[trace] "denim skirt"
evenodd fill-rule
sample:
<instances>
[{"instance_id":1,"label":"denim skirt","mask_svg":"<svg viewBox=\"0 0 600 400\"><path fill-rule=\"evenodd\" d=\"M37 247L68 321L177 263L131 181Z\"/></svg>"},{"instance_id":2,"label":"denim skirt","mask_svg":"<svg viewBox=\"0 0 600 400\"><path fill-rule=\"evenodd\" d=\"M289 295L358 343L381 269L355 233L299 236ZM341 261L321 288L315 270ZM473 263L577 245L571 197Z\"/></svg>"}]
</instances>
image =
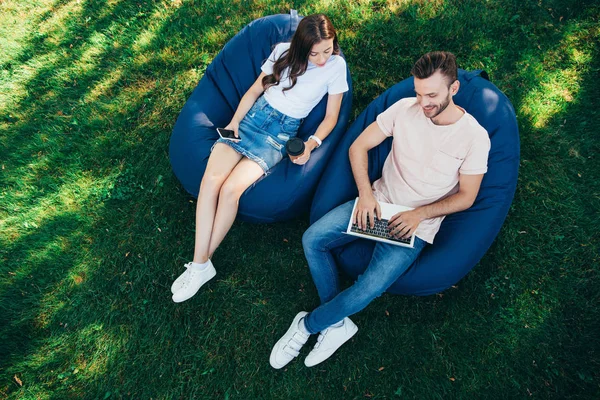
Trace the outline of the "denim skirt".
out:
<instances>
[{"instance_id":1,"label":"denim skirt","mask_svg":"<svg viewBox=\"0 0 600 400\"><path fill-rule=\"evenodd\" d=\"M290 117L276 110L261 96L254 104L240 123L238 131L241 141L235 141L219 138L216 143L223 143L231 147L239 153L260 165L265 173L276 164L281 161L286 154L285 146L287 141L291 138L296 136L302 119Z\"/></svg>"}]
</instances>

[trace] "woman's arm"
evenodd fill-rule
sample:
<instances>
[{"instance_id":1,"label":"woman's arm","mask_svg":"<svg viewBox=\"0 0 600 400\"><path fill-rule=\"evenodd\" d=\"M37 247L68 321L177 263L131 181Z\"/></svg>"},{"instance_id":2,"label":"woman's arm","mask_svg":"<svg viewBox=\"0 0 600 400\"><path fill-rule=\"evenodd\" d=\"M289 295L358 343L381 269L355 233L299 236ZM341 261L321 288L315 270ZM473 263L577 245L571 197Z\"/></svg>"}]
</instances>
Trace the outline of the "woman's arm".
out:
<instances>
[{"instance_id":1,"label":"woman's arm","mask_svg":"<svg viewBox=\"0 0 600 400\"><path fill-rule=\"evenodd\" d=\"M262 83L262 78L266 75L263 71L259 76L253 84L243 96L231 121L224 129L229 129L234 131L236 137L239 137L238 130L239 124L244 117L260 96L264 91Z\"/></svg>"},{"instance_id":2,"label":"woman's arm","mask_svg":"<svg viewBox=\"0 0 600 400\"><path fill-rule=\"evenodd\" d=\"M319 125L314 135L315 136L322 141L329 135L337 123L341 106L343 96L343 92L338 94L328 95L326 113L324 119ZM303 155L295 160L293 162L299 165L305 164L310 158L310 153L319 145L314 139L310 139L305 142L305 151Z\"/></svg>"}]
</instances>

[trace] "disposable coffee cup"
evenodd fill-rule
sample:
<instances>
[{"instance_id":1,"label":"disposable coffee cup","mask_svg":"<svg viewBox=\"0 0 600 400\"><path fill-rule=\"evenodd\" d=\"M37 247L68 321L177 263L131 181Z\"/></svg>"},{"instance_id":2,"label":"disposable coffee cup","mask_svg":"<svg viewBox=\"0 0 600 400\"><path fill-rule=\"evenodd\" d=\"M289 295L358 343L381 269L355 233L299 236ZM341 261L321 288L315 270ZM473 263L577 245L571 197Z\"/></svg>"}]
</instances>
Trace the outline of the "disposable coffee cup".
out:
<instances>
[{"instance_id":1,"label":"disposable coffee cup","mask_svg":"<svg viewBox=\"0 0 600 400\"><path fill-rule=\"evenodd\" d=\"M304 152L305 148L305 144L303 140L299 138L295 137L288 140L286 144L286 151L292 161L293 161L300 157Z\"/></svg>"}]
</instances>

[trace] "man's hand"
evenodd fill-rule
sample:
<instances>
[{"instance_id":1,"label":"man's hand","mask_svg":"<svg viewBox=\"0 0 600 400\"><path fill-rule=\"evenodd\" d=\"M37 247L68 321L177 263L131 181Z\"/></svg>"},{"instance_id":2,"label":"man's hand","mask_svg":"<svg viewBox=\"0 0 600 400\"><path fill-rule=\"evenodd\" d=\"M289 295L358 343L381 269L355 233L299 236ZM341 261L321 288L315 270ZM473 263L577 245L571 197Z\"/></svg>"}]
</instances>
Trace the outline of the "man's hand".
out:
<instances>
[{"instance_id":1,"label":"man's hand","mask_svg":"<svg viewBox=\"0 0 600 400\"><path fill-rule=\"evenodd\" d=\"M370 216L370 225L374 228L375 218L373 217L381 218L381 210L379 204L373 196L372 188L368 172L368 151L383 142L387 137L378 126L377 122L373 122L361 134L354 142L349 149L349 156L352 170L359 194L359 199L353 219L357 224L360 229L367 229L367 216Z\"/></svg>"},{"instance_id":2,"label":"man's hand","mask_svg":"<svg viewBox=\"0 0 600 400\"><path fill-rule=\"evenodd\" d=\"M406 211L395 214L388 222L388 229L390 230L390 234L395 237L404 239L408 238L413 234L414 234L420 222L424 219L418 209L413 209L415 210Z\"/></svg>"},{"instance_id":3,"label":"man's hand","mask_svg":"<svg viewBox=\"0 0 600 400\"><path fill-rule=\"evenodd\" d=\"M375 198L372 193L366 195L360 196L353 217L354 222L357 224L359 229L364 230L368 227L367 221L367 217L369 217L370 227L373 228L375 223L375 218L380 219L381 217L381 210L379 204Z\"/></svg>"}]
</instances>

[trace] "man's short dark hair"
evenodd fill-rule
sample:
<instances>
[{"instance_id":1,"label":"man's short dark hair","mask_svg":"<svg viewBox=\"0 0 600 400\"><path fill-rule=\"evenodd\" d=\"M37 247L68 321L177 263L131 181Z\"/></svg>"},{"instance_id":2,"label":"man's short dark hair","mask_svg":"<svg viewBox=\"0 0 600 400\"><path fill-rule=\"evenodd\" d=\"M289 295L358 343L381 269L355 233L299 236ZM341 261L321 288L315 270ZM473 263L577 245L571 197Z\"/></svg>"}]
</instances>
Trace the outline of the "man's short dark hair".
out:
<instances>
[{"instance_id":1,"label":"man's short dark hair","mask_svg":"<svg viewBox=\"0 0 600 400\"><path fill-rule=\"evenodd\" d=\"M416 78L421 79L426 79L433 75L436 71L440 71L448 80L448 86L458 79L456 59L455 55L449 52L441 51L433 51L435 52L430 52L424 55L416 62L411 71L412 75Z\"/></svg>"}]
</instances>

